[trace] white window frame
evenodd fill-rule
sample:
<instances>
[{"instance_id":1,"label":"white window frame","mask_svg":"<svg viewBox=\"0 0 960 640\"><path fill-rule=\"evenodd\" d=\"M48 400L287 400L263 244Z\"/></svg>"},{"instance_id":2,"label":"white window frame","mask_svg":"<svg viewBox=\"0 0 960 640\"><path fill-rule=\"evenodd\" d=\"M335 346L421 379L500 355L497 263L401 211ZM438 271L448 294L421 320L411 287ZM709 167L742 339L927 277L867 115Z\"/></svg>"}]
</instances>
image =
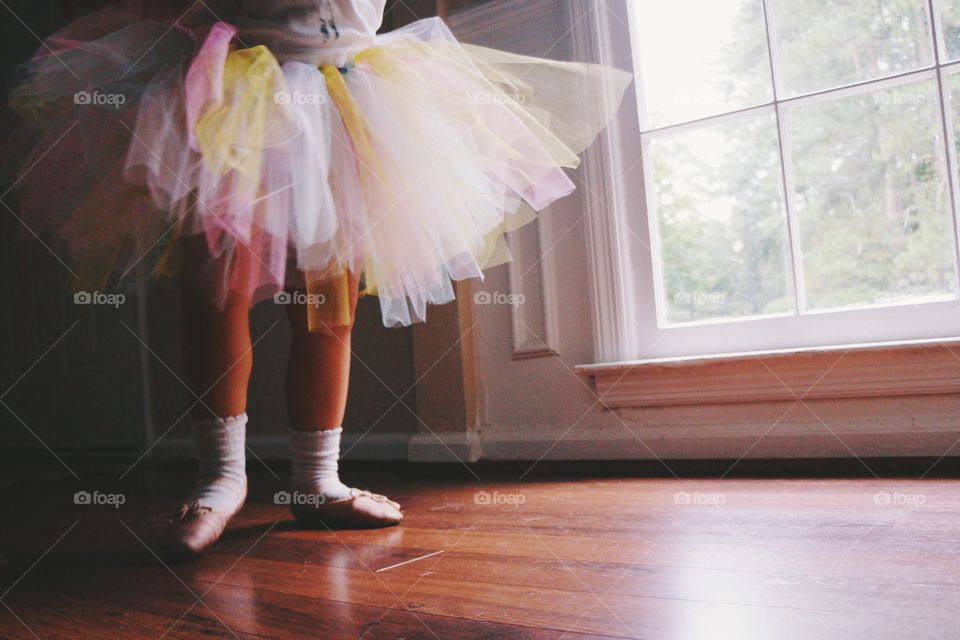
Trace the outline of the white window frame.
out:
<instances>
[{"instance_id":1,"label":"white window frame","mask_svg":"<svg viewBox=\"0 0 960 640\"><path fill-rule=\"evenodd\" d=\"M774 92L772 102L640 133L638 104L642 98L637 47L631 46L637 13L632 0L625 0L624 8L597 2L588 31L595 32L594 60L624 66L624 51L631 59L637 83L634 109L625 106L605 142L594 149L587 163L587 183L614 185L607 200L593 213L588 235L592 259L596 331L595 348L597 362L625 361L792 349L801 350L837 345L871 344L920 340L937 341L960 336L960 296L948 296L918 304L873 305L832 310L803 310L802 265L794 265L797 311L771 316L710 320L671 326L655 303L661 299L659 265L653 260L657 237L651 197L644 190L645 176L650 175L649 154L644 152L649 140L657 135L737 118L752 113L775 113L781 145L784 139L783 112L797 106L934 79L939 98L939 126L945 141L954 140L946 78L960 72L960 61L941 63L944 48L938 0L927 0L933 31L930 35L934 59L930 67L791 98L784 98L776 57L776 40L769 14L770 0L756 0L762 2ZM781 182L787 213L791 265L800 254L786 145L780 147L783 173ZM949 195L955 238L955 253L960 252L957 160L954 144L946 141ZM960 270L960 255L955 256L955 270ZM639 159L639 166L631 169L631 160Z\"/></svg>"}]
</instances>

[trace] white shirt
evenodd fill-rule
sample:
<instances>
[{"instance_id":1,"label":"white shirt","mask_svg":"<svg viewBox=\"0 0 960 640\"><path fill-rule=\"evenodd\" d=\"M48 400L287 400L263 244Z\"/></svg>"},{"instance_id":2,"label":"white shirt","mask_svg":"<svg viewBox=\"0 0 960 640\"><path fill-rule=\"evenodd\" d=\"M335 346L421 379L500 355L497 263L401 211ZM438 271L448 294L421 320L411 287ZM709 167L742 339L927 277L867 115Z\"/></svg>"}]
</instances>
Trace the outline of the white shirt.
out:
<instances>
[{"instance_id":1,"label":"white shirt","mask_svg":"<svg viewBox=\"0 0 960 640\"><path fill-rule=\"evenodd\" d=\"M349 63L354 53L374 45L376 33L382 23L386 0L237 0L239 8L231 21L238 27L238 40L241 46L266 45L281 63L291 59L316 65L327 64L342 66Z\"/></svg>"}]
</instances>

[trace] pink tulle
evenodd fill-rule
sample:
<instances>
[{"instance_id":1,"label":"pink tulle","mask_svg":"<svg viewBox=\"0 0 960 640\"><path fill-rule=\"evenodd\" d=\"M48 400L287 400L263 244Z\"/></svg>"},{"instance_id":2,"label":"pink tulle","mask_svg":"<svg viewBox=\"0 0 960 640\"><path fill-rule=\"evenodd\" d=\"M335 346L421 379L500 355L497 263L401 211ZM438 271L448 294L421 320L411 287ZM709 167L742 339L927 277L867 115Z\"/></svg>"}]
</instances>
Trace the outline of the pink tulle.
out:
<instances>
[{"instance_id":1,"label":"pink tulle","mask_svg":"<svg viewBox=\"0 0 960 640\"><path fill-rule=\"evenodd\" d=\"M212 28L207 38L192 62L186 76L184 98L186 113L188 139L191 149L198 150L195 131L195 126L205 107L212 103L221 103L223 99L223 71L230 44L236 34L236 28L218 21Z\"/></svg>"}]
</instances>

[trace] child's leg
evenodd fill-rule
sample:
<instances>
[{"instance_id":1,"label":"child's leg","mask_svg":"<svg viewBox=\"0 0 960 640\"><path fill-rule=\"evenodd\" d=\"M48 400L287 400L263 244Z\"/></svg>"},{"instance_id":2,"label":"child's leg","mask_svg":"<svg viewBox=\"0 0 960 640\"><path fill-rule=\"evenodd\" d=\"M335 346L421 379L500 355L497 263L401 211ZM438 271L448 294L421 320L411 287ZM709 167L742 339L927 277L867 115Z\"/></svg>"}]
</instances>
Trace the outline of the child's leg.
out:
<instances>
[{"instance_id":1,"label":"child's leg","mask_svg":"<svg viewBox=\"0 0 960 640\"><path fill-rule=\"evenodd\" d=\"M240 415L246 411L247 389L253 362L249 323L250 295L231 291L221 308L195 289L184 276L181 285L181 313L182 355L187 383L193 394L189 401L195 404L191 414L199 419L221 418ZM203 267L210 269L206 238L200 234L181 238L183 269L187 274ZM237 245L231 269L249 270L256 267L254 259L245 247ZM228 267L224 259L217 267L222 271Z\"/></svg>"},{"instance_id":2,"label":"child's leg","mask_svg":"<svg viewBox=\"0 0 960 640\"><path fill-rule=\"evenodd\" d=\"M291 304L286 308L292 331L292 341L287 373L287 403L291 427L298 431L330 430L342 426L346 407L351 356L351 340L352 326L331 327L332 336L325 333L311 333L308 328L306 304ZM350 290L355 291L358 286L357 280L351 277ZM355 297L351 304L357 304Z\"/></svg>"},{"instance_id":3,"label":"child's leg","mask_svg":"<svg viewBox=\"0 0 960 640\"><path fill-rule=\"evenodd\" d=\"M351 354L351 327L330 328L330 333L311 333L308 327L306 306L298 304L287 307L293 335L287 378L288 407L291 425L291 488L295 493L294 497L303 500L305 495L313 499L309 504L293 504L295 515L301 519L322 521L329 526L347 526L370 527L396 524L403 518L398 505L381 496L349 488L340 481L338 471L340 440L347 399ZM358 279L350 279L350 292L357 292ZM355 296L350 303L356 305Z\"/></svg>"},{"instance_id":4,"label":"child's leg","mask_svg":"<svg viewBox=\"0 0 960 640\"><path fill-rule=\"evenodd\" d=\"M191 420L198 460L198 477L183 511L162 534L161 543L163 552L170 557L194 555L214 543L220 536L230 518L242 507L247 491L245 463L245 440L247 387L252 366L252 356L248 317L251 299L245 295L231 293L222 309L208 300L187 283L185 277L181 289L181 325L183 357L186 381L192 392L189 402L194 405ZM204 238L198 236L183 238L184 269L193 269L207 258ZM238 252L234 268L249 268L250 254L241 248Z\"/></svg>"},{"instance_id":5,"label":"child's leg","mask_svg":"<svg viewBox=\"0 0 960 640\"><path fill-rule=\"evenodd\" d=\"M222 310L207 300L188 283L181 286L181 314L182 352L186 381L192 392L191 404L196 403L192 411L194 418L205 419L240 415L246 411L247 389L253 361L249 324L250 298L231 292Z\"/></svg>"}]
</instances>

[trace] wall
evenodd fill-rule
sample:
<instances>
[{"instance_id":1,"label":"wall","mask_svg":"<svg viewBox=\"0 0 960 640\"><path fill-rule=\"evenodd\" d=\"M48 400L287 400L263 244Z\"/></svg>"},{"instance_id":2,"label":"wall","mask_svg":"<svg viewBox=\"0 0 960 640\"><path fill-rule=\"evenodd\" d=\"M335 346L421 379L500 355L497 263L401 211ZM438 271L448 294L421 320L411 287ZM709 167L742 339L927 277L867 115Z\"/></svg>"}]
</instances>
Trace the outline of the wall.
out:
<instances>
[{"instance_id":1,"label":"wall","mask_svg":"<svg viewBox=\"0 0 960 640\"><path fill-rule=\"evenodd\" d=\"M472 283L473 294L485 293L493 300L497 294L522 294L524 304L476 304L470 307L473 361L465 366L476 374L477 425L466 424L460 433L445 433L443 446L432 442L434 434L418 434L411 447L418 459L448 460L453 452L463 458L511 458L535 460L541 457L606 457L629 437L616 416L598 408L591 384L574 374L573 367L593 360L590 286L584 213L594 204L581 170L572 174L579 191L543 211L538 222L512 234L509 240L515 262L489 271L484 283ZM575 59L574 28L580 21L576 3L559 0L533 0L523 3L496 0L451 12L448 21L455 34L464 41L519 53L562 60ZM614 444L597 443L597 434L602 434Z\"/></svg>"}]
</instances>

